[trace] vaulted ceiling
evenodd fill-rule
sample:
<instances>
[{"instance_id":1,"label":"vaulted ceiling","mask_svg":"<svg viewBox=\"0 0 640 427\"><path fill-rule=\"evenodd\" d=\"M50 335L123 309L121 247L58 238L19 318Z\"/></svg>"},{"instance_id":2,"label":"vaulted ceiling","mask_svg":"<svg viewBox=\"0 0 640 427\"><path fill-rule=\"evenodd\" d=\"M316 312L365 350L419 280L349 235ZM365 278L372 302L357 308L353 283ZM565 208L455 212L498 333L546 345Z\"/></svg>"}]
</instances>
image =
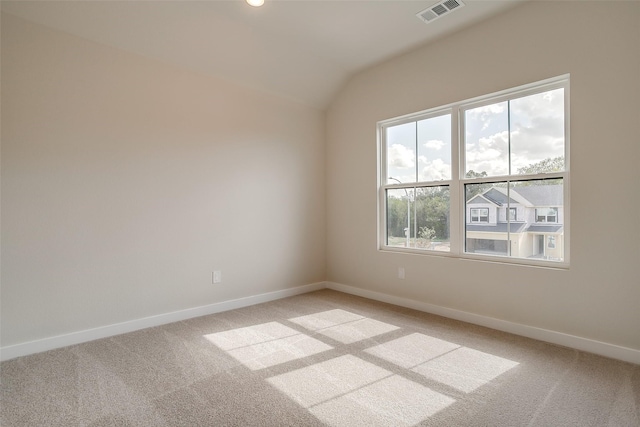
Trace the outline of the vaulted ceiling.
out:
<instances>
[{"instance_id":1,"label":"vaulted ceiling","mask_svg":"<svg viewBox=\"0 0 640 427\"><path fill-rule=\"evenodd\" d=\"M227 79L256 89L278 94L321 109L326 108L334 95L353 73L478 22L519 4L525 0L463 0L464 6L427 24L416 17L417 13L439 2L432 0L383 1L379 0L269 0L260 8L251 7L242 0L192 1L24 1L1 1L1 11L87 39Z\"/></svg>"}]
</instances>

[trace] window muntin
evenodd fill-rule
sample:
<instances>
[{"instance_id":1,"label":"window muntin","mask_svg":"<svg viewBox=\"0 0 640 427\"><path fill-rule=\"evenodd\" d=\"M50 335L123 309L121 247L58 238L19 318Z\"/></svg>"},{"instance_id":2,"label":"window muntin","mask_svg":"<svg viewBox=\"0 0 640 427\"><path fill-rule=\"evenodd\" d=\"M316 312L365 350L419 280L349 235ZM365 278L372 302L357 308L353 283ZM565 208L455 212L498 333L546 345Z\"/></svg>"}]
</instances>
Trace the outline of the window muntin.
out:
<instances>
[{"instance_id":1,"label":"window muntin","mask_svg":"<svg viewBox=\"0 0 640 427\"><path fill-rule=\"evenodd\" d=\"M446 188L449 198L445 219L439 222L449 226L447 247L449 255L487 259L498 256L505 261L528 264L568 265L568 230L566 218L568 194L568 75L523 87L380 123L381 146L381 200L382 236L380 249L391 249L388 243L389 228L387 224L387 190L414 191L408 207L413 215L408 222L409 239L392 249L423 253L424 245L419 244L420 234L417 197L422 189L437 187ZM415 134L414 141L405 137L402 150L388 142L390 133L395 137L401 130ZM398 162L400 152L404 153L404 162ZM422 237L432 233L426 229ZM428 141L431 153L425 149ZM439 238L446 234L439 230ZM447 124L450 132L443 131ZM432 165L445 166L439 169Z\"/></svg>"}]
</instances>

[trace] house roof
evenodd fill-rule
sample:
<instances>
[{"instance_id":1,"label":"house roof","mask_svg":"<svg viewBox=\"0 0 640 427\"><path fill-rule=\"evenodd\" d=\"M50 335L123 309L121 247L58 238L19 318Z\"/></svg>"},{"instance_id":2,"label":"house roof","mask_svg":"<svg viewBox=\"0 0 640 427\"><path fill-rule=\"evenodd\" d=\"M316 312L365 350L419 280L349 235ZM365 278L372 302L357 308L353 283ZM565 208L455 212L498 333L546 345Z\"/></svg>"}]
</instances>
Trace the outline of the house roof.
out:
<instances>
[{"instance_id":1,"label":"house roof","mask_svg":"<svg viewBox=\"0 0 640 427\"><path fill-rule=\"evenodd\" d=\"M485 204L490 203L497 204L497 203L484 196L484 194L478 194L474 196L466 203L469 204Z\"/></svg>"},{"instance_id":2,"label":"house roof","mask_svg":"<svg viewBox=\"0 0 640 427\"><path fill-rule=\"evenodd\" d=\"M506 205L508 201L513 204L519 203L512 198L508 198L506 194L494 188L491 188L482 195L486 198L491 201L500 206Z\"/></svg>"},{"instance_id":3,"label":"house roof","mask_svg":"<svg viewBox=\"0 0 640 427\"><path fill-rule=\"evenodd\" d=\"M563 206L563 185L525 185L523 186L514 186L509 190L511 197L507 197L506 190L501 188L491 188L481 194L476 195L466 203L470 204L485 203L481 198L499 206L505 206L508 202L511 204L523 204L531 206Z\"/></svg>"},{"instance_id":4,"label":"house roof","mask_svg":"<svg viewBox=\"0 0 640 427\"><path fill-rule=\"evenodd\" d=\"M515 191L520 195L527 200L534 206L563 206L563 185L529 185L527 186L519 186L512 189L511 191Z\"/></svg>"},{"instance_id":5,"label":"house roof","mask_svg":"<svg viewBox=\"0 0 640 427\"><path fill-rule=\"evenodd\" d=\"M559 224L552 224L548 225L544 224L540 224L536 223L538 224L533 224L528 227L526 231L529 232L553 233L556 233L561 231L563 227L563 225Z\"/></svg>"}]
</instances>

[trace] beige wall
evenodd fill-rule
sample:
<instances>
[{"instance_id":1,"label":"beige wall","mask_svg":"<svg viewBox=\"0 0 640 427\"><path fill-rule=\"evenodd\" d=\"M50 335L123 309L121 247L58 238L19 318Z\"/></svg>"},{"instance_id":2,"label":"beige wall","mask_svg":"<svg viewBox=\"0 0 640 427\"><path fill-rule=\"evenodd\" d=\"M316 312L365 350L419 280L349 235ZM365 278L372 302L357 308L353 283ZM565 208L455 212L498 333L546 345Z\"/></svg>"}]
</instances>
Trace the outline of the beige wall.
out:
<instances>
[{"instance_id":1,"label":"beige wall","mask_svg":"<svg viewBox=\"0 0 640 427\"><path fill-rule=\"evenodd\" d=\"M324 113L292 102L67 35L3 14L2 29L2 347L20 343L320 281L325 278L324 253ZM211 285L212 270L222 270L222 284Z\"/></svg>"},{"instance_id":2,"label":"beige wall","mask_svg":"<svg viewBox=\"0 0 640 427\"><path fill-rule=\"evenodd\" d=\"M3 14L2 26L2 204L1 347L328 279L337 282L510 321L640 349L639 279L634 267L640 264L640 199L638 194L640 147L638 140L640 2L531 2L496 18L360 73L343 89L326 115L321 112L275 97L56 32ZM381 253L376 250L376 121L571 72L571 269L553 270L438 257ZM210 285L212 269L223 271L223 284ZM395 278L399 266L405 267L406 280Z\"/></svg>"},{"instance_id":3,"label":"beige wall","mask_svg":"<svg viewBox=\"0 0 640 427\"><path fill-rule=\"evenodd\" d=\"M327 276L332 281L473 313L633 348L640 349L640 273L640 226L638 108L640 101L640 2L531 2L464 31L367 70L351 79L327 112ZM564 74L571 73L571 266L569 270L545 269L432 256L394 254L377 251L376 122L382 120ZM396 279L397 267L405 267L406 280Z\"/></svg>"}]
</instances>

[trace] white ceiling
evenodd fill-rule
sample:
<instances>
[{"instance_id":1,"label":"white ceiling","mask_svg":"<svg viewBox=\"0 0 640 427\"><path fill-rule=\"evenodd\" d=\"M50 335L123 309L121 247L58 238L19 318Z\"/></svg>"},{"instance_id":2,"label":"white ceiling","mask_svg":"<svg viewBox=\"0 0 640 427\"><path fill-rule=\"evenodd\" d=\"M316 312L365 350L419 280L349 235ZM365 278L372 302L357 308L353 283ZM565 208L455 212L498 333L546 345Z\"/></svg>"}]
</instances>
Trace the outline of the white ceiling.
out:
<instances>
[{"instance_id":1,"label":"white ceiling","mask_svg":"<svg viewBox=\"0 0 640 427\"><path fill-rule=\"evenodd\" d=\"M262 8L254 8L239 0L187 1L24 1L2 1L2 11L97 42L165 61L230 80L256 89L278 94L318 108L325 108L342 84L355 72L470 25L517 5L524 0L464 0L465 6L426 25L415 14L434 4L437 0L267 0Z\"/></svg>"}]
</instances>

